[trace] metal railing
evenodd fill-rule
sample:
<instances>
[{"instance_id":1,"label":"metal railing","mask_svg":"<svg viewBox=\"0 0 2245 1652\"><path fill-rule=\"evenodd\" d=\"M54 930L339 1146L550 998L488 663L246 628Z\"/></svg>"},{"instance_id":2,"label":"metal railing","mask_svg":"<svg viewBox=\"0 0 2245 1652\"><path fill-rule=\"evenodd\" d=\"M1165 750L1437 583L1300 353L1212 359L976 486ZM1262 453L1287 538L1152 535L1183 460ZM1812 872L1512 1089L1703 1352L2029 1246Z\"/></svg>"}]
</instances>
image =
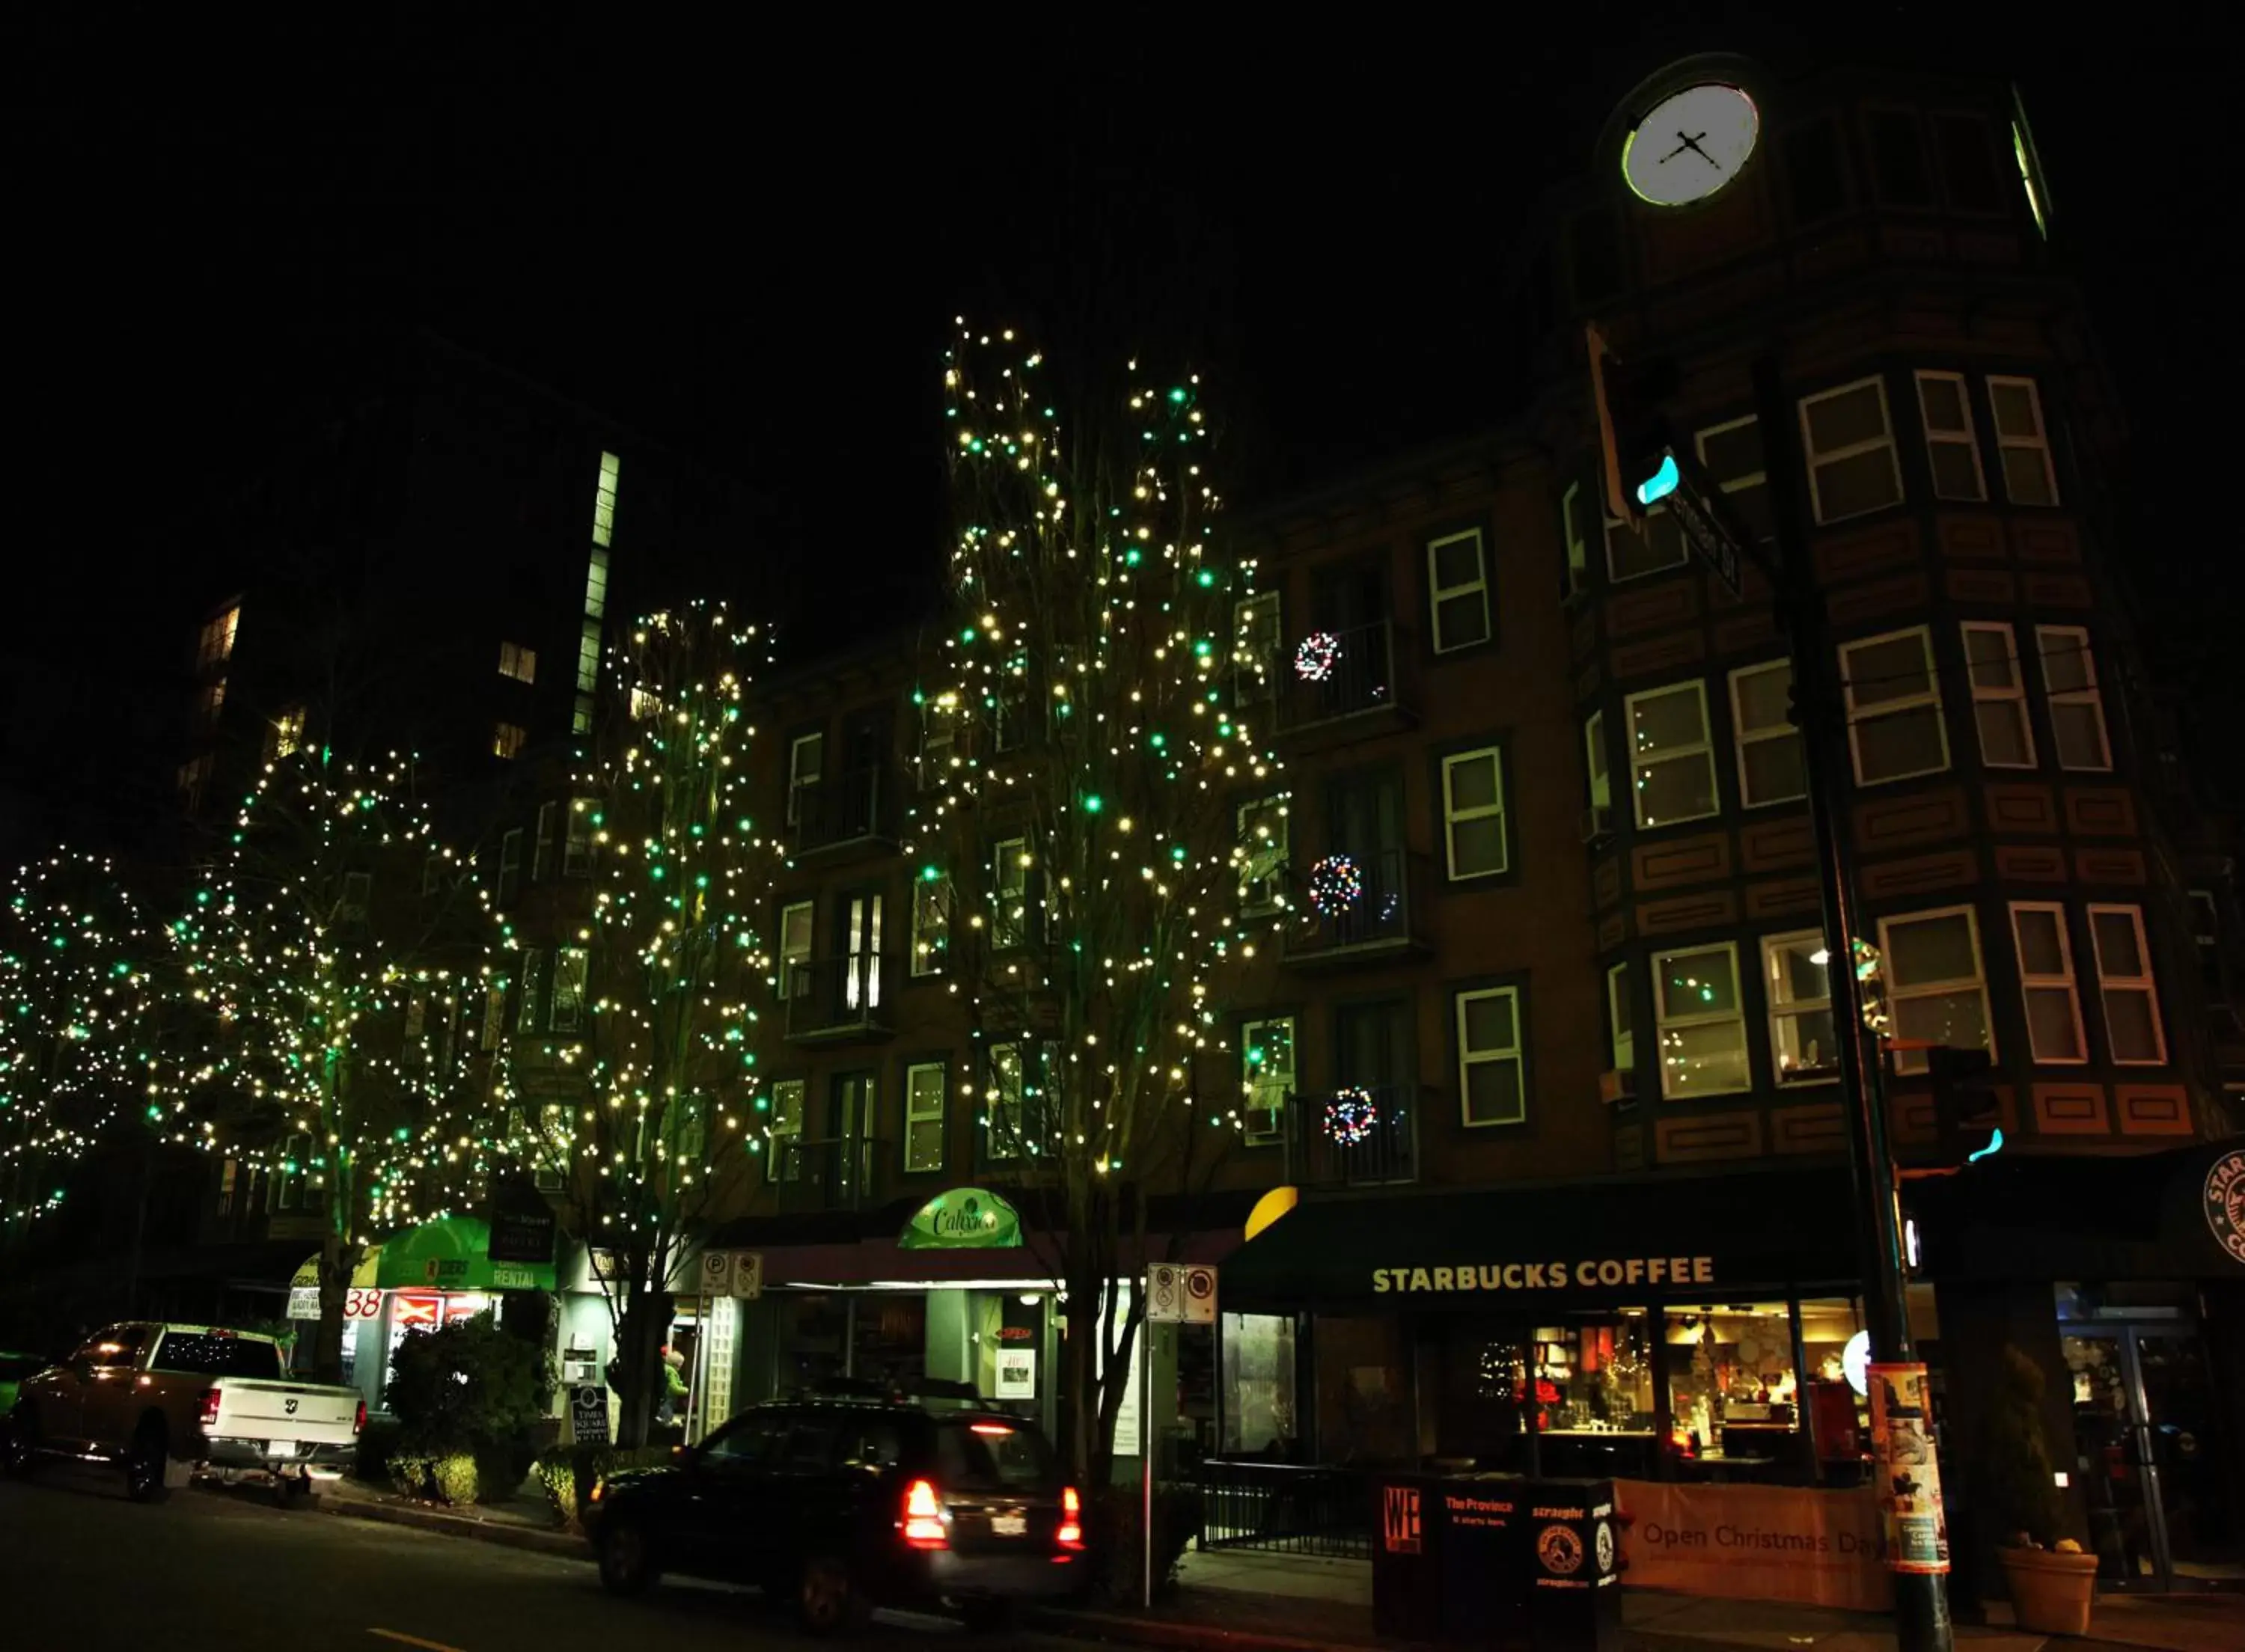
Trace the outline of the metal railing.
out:
<instances>
[{"instance_id":1,"label":"metal railing","mask_svg":"<svg viewBox=\"0 0 2245 1652\"><path fill-rule=\"evenodd\" d=\"M1326 1095L1291 1094L1286 1100L1285 1139L1289 1181L1297 1186L1367 1186L1412 1182L1417 1179L1416 1137L1425 1087L1401 1082L1344 1086Z\"/></svg>"},{"instance_id":2,"label":"metal railing","mask_svg":"<svg viewBox=\"0 0 2245 1652\"><path fill-rule=\"evenodd\" d=\"M893 843L905 782L900 770L884 763L796 782L790 797L790 824L797 852L807 854L855 844Z\"/></svg>"},{"instance_id":3,"label":"metal railing","mask_svg":"<svg viewBox=\"0 0 2245 1652\"><path fill-rule=\"evenodd\" d=\"M1423 883L1422 857L1398 847L1367 853L1342 848L1319 860L1295 868L1292 877L1299 918L1284 933L1282 956L1294 961L1317 960L1361 951L1386 951L1408 946L1417 938L1419 913L1414 897ZM1359 887L1354 898L1337 904L1328 894L1325 910L1319 909L1317 887L1321 877L1333 878L1336 863L1344 860L1354 868Z\"/></svg>"},{"instance_id":4,"label":"metal railing","mask_svg":"<svg viewBox=\"0 0 2245 1652\"><path fill-rule=\"evenodd\" d=\"M1208 1459L1199 1466L1203 1523L1198 1544L1204 1550L1229 1547L1334 1558L1370 1558L1372 1518L1370 1482L1363 1471L1332 1466L1301 1466Z\"/></svg>"},{"instance_id":5,"label":"metal railing","mask_svg":"<svg viewBox=\"0 0 2245 1652\"><path fill-rule=\"evenodd\" d=\"M835 958L791 961L785 967L783 984L786 1005L784 1036L791 1039L843 1039L856 1036L887 1035L895 1030L891 1007L897 975L891 960L881 953L865 951Z\"/></svg>"},{"instance_id":6,"label":"metal railing","mask_svg":"<svg viewBox=\"0 0 2245 1652\"><path fill-rule=\"evenodd\" d=\"M1280 700L1279 723L1285 729L1302 729L1363 714L1406 710L1399 672L1396 628L1393 620L1383 620L1344 631L1314 632L1299 640L1274 663Z\"/></svg>"},{"instance_id":7,"label":"metal railing","mask_svg":"<svg viewBox=\"0 0 2245 1652\"><path fill-rule=\"evenodd\" d=\"M876 1180L882 1143L870 1137L822 1139L784 1138L776 1147L773 1168L778 1202L783 1213L821 1210L858 1210L876 1203Z\"/></svg>"}]
</instances>

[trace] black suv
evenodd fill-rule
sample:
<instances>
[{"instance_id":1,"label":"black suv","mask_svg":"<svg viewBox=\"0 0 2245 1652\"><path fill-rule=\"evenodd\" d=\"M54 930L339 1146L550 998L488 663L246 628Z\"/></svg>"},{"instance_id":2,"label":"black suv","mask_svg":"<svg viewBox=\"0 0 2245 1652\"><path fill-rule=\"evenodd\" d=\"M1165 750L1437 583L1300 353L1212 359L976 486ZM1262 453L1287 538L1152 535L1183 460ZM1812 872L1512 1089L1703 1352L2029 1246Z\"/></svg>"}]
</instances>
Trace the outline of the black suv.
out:
<instances>
[{"instance_id":1,"label":"black suv","mask_svg":"<svg viewBox=\"0 0 2245 1652\"><path fill-rule=\"evenodd\" d=\"M584 1506L584 1522L609 1590L636 1594L667 1571L762 1586L769 1596L796 1599L806 1628L818 1635L860 1623L874 1607L948 1605L974 1627L1001 1627L1015 1600L1058 1596L1075 1588L1084 1545L1081 1506L1035 1424L972 1402L955 1407L898 1398L823 1398L756 1406L735 1417L671 1466L617 1473L593 1483Z\"/></svg>"}]
</instances>

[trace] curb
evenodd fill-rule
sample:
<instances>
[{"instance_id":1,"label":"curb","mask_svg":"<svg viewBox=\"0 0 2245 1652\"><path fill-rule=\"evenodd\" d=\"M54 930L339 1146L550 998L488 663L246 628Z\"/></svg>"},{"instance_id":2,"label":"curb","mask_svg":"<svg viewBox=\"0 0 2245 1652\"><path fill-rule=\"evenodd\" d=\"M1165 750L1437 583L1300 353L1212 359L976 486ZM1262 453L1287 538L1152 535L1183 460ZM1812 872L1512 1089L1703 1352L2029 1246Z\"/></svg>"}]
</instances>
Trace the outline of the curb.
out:
<instances>
[{"instance_id":1,"label":"curb","mask_svg":"<svg viewBox=\"0 0 2245 1652\"><path fill-rule=\"evenodd\" d=\"M1378 1652L1373 1644L1318 1640L1167 1620L1135 1617L1115 1614L1024 1608L1018 1615L1024 1628L1133 1645L1175 1649L1205 1649L1211 1652Z\"/></svg>"},{"instance_id":2,"label":"curb","mask_svg":"<svg viewBox=\"0 0 2245 1652\"><path fill-rule=\"evenodd\" d=\"M444 1513L430 1509L330 1496L321 1500L321 1512L332 1515L409 1527L588 1562L592 1557L584 1539L564 1532L548 1531Z\"/></svg>"}]
</instances>

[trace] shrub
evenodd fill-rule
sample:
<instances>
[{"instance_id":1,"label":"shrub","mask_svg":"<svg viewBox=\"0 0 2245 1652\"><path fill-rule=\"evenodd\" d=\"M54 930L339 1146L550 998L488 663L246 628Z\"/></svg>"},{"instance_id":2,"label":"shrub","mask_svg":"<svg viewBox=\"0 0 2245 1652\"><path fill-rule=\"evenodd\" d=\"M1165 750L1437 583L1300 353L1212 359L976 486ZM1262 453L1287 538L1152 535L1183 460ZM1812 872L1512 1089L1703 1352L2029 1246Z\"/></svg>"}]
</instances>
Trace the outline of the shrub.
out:
<instances>
[{"instance_id":1,"label":"shrub","mask_svg":"<svg viewBox=\"0 0 2245 1652\"><path fill-rule=\"evenodd\" d=\"M2067 1516L2067 1503L2057 1488L2044 1425L2042 1404L2046 1385L2041 1368L2014 1345L2003 1350L2004 1373L1983 1422L1980 1463L1988 1509L2004 1545L2042 1547L2056 1540Z\"/></svg>"},{"instance_id":2,"label":"shrub","mask_svg":"<svg viewBox=\"0 0 2245 1652\"><path fill-rule=\"evenodd\" d=\"M455 1452L438 1457L431 1465L431 1479L438 1500L453 1506L465 1506L476 1501L478 1492L478 1462L474 1455L465 1452Z\"/></svg>"},{"instance_id":3,"label":"shrub","mask_svg":"<svg viewBox=\"0 0 2245 1652\"><path fill-rule=\"evenodd\" d=\"M387 1473L396 1490L402 1495L416 1498L427 1498L432 1495L430 1481L431 1458L424 1454L400 1452L386 1459Z\"/></svg>"},{"instance_id":4,"label":"shrub","mask_svg":"<svg viewBox=\"0 0 2245 1652\"><path fill-rule=\"evenodd\" d=\"M633 1448L579 1446L555 1447L539 1454L533 1467L558 1525L573 1529L578 1526L579 1491L601 1474L634 1467L661 1466L675 1460L671 1447L656 1446Z\"/></svg>"},{"instance_id":5,"label":"shrub","mask_svg":"<svg viewBox=\"0 0 2245 1652\"><path fill-rule=\"evenodd\" d=\"M353 1477L366 1483L379 1483L388 1476L390 1459L402 1449L402 1425L393 1418L370 1418L356 1440Z\"/></svg>"},{"instance_id":6,"label":"shrub","mask_svg":"<svg viewBox=\"0 0 2245 1652\"><path fill-rule=\"evenodd\" d=\"M468 1458L470 1467L450 1475L454 1486L480 1483L489 1498L500 1501L512 1494L529 1469L556 1384L551 1361L539 1346L499 1330L488 1313L404 1338L393 1360L389 1403L402 1424L401 1444L406 1452L436 1459Z\"/></svg>"}]
</instances>

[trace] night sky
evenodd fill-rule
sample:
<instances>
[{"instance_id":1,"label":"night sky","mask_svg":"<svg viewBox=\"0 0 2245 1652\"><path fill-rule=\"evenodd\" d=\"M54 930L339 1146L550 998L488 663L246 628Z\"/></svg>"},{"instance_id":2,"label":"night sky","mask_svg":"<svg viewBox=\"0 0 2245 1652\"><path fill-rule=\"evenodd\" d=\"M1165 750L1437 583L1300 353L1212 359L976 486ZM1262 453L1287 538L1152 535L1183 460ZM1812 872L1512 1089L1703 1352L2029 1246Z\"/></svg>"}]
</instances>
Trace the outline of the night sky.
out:
<instances>
[{"instance_id":1,"label":"night sky","mask_svg":"<svg viewBox=\"0 0 2245 1652\"><path fill-rule=\"evenodd\" d=\"M223 565L207 528L213 504L284 452L319 341L373 320L420 321L738 477L765 507L770 553L926 563L940 553L933 383L951 315L1048 321L1162 357L1190 349L1230 418L1250 495L1502 418L1516 395L1502 275L1523 221L1550 180L1577 167L1611 100L1662 58L1753 44L1780 9L1713 6L1651 9L1576 3L1533 24L1418 24L1410 37L1373 37L1398 12L1365 11L1345 34L1283 26L1233 37L1120 9L1097 34L967 10L901 26L872 11L817 26L782 12L717 33L655 30L627 8L469 38L429 15L351 38L222 41L0 42L13 70L1 116L11 198L6 430L16 638L69 671L177 650ZM1949 4L1849 8L1850 25L1943 62L2003 64L2023 83L2053 187L2058 236L2076 260L2132 416L2139 510L2162 660L2204 696L2228 694L2236 532L2218 486L2238 395L2229 260L2235 29L2221 13L2132 6L2097 39L2051 37L2049 7Z\"/></svg>"}]
</instances>

